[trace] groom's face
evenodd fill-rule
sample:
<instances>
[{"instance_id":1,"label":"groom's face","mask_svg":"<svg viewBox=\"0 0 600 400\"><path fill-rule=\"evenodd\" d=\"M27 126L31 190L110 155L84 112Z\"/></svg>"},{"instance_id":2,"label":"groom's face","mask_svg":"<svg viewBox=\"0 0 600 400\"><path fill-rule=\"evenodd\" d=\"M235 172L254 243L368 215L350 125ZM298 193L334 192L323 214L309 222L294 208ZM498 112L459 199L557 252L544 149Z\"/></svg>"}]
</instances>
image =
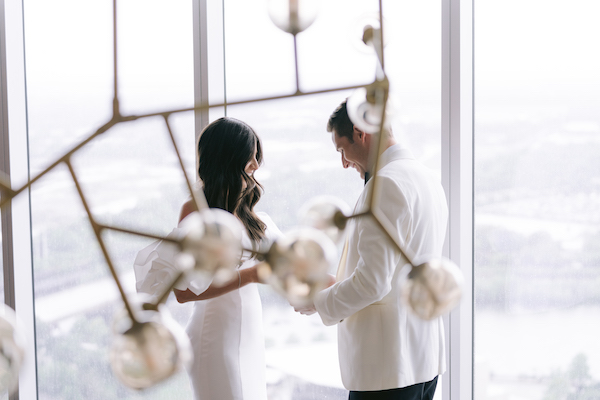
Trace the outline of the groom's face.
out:
<instances>
[{"instance_id":1,"label":"groom's face","mask_svg":"<svg viewBox=\"0 0 600 400\"><path fill-rule=\"evenodd\" d=\"M364 179L366 170L368 172L368 157L369 153L368 148L368 141L366 140L365 133L354 127L353 136L353 141L350 141L348 137L343 136L339 136L335 130L332 133L332 140L336 149L341 155L341 160L344 168L355 168L360 175Z\"/></svg>"}]
</instances>

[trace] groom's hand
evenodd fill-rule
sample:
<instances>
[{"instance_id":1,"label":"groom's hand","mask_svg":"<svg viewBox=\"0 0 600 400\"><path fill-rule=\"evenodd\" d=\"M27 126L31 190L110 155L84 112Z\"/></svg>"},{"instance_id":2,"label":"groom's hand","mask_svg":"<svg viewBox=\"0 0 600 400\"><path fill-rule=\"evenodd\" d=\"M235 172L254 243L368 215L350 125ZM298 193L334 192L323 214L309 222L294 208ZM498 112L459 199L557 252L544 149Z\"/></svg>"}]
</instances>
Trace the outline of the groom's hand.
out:
<instances>
[{"instance_id":1,"label":"groom's hand","mask_svg":"<svg viewBox=\"0 0 600 400\"><path fill-rule=\"evenodd\" d=\"M305 306L293 306L295 311L300 313L304 315L311 315L315 313L316 313L316 309L313 303L310 304ZM336 278L333 274L328 274L327 285L326 287L329 287L336 283Z\"/></svg>"}]
</instances>

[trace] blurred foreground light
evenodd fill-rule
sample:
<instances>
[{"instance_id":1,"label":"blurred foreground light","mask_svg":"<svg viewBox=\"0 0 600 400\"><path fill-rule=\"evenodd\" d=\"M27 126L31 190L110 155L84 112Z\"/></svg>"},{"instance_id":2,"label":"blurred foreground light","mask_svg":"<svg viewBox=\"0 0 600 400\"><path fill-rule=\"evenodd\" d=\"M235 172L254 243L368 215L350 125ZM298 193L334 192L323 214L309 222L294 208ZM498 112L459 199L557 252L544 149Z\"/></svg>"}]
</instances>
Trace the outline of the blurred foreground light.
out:
<instances>
[{"instance_id":1,"label":"blurred foreground light","mask_svg":"<svg viewBox=\"0 0 600 400\"><path fill-rule=\"evenodd\" d=\"M318 12L319 0L268 0L268 13L273 23L280 29L291 34L295 35L305 30L312 25L317 16Z\"/></svg>"},{"instance_id":2,"label":"blurred foreground light","mask_svg":"<svg viewBox=\"0 0 600 400\"><path fill-rule=\"evenodd\" d=\"M361 53L368 54L377 54L381 57L379 53L382 48L379 44L381 37L381 26L378 14L366 14L351 22L348 29L348 38L352 46ZM390 32L391 26L384 17L383 40L383 49L388 45L389 39L393 37L393 32Z\"/></svg>"},{"instance_id":3,"label":"blurred foreground light","mask_svg":"<svg viewBox=\"0 0 600 400\"><path fill-rule=\"evenodd\" d=\"M12 394L16 388L18 380L19 371L24 360L25 352L25 348L24 333L21 328L14 311L3 303L0 307L0 393L6 393Z\"/></svg>"},{"instance_id":4,"label":"blurred foreground light","mask_svg":"<svg viewBox=\"0 0 600 400\"><path fill-rule=\"evenodd\" d=\"M266 256L266 262L270 268L264 265L258 270L261 280L268 282L294 306L304 306L312 304L314 295L326 287L329 281L328 268L335 263L336 247L329 237L322 232L313 228L306 227L296 229L287 233L274 242Z\"/></svg>"},{"instance_id":5,"label":"blurred foreground light","mask_svg":"<svg viewBox=\"0 0 600 400\"><path fill-rule=\"evenodd\" d=\"M369 86L356 89L352 95L347 99L347 110L349 118L354 125L363 131L369 134L374 134L379 133L384 104L387 102L386 107L385 127L390 127L391 118L394 114L394 103L388 100L389 83L387 78L380 81L376 81Z\"/></svg>"},{"instance_id":6,"label":"blurred foreground light","mask_svg":"<svg viewBox=\"0 0 600 400\"><path fill-rule=\"evenodd\" d=\"M460 270L451 260L444 258L434 259L414 267L406 274L401 282L401 294L404 304L415 314L422 319L426 320L430 320L447 313L459 303L462 293L462 288L464 279Z\"/></svg>"},{"instance_id":7,"label":"blurred foreground light","mask_svg":"<svg viewBox=\"0 0 600 400\"><path fill-rule=\"evenodd\" d=\"M227 211L215 208L211 208L189 215L183 222L181 228L186 232L182 242L182 250L177 259L178 266L185 271L193 269L205 279L213 279L214 285L221 285L232 279L236 274L235 270L241 259L243 226L237 218Z\"/></svg>"},{"instance_id":8,"label":"blurred foreground light","mask_svg":"<svg viewBox=\"0 0 600 400\"><path fill-rule=\"evenodd\" d=\"M180 325L172 319L164 306L159 306L159 311L138 310L135 315L139 322L132 322L128 314L123 311L116 317L113 326L113 341L110 352L110 361L113 372L122 383L132 389L146 389L170 377L182 367L188 366L192 359L191 345L189 339Z\"/></svg>"},{"instance_id":9,"label":"blurred foreground light","mask_svg":"<svg viewBox=\"0 0 600 400\"><path fill-rule=\"evenodd\" d=\"M310 200L302 206L299 212L300 216L300 224L308 226L317 229L325 233L334 243L338 243L343 236L347 221L347 217L350 213L350 209L347 204L340 199L332 196L319 196Z\"/></svg>"}]
</instances>

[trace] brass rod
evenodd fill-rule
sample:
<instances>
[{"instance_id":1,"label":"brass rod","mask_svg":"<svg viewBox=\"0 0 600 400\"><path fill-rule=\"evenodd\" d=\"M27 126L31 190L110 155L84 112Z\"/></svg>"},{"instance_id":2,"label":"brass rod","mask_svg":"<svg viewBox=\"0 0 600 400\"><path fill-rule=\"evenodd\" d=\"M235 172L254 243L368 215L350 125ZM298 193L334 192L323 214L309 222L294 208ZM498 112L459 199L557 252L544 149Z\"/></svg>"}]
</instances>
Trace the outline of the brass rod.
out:
<instances>
[{"instance_id":1,"label":"brass rod","mask_svg":"<svg viewBox=\"0 0 600 400\"><path fill-rule=\"evenodd\" d=\"M160 112L138 115L121 116L121 121L130 121L143 118L173 114L177 113L201 110L206 110L206 109L255 103L259 102L277 100L313 95L321 94L339 91L350 90L366 87L369 84L362 84L360 85L356 85L329 89L325 89L306 92L298 92L290 94L259 98L236 101L228 101L223 103L209 104L202 104L195 107L191 107Z\"/></svg>"},{"instance_id":2,"label":"brass rod","mask_svg":"<svg viewBox=\"0 0 600 400\"><path fill-rule=\"evenodd\" d=\"M252 256L263 256L263 257L267 255L267 252L262 252L257 250L251 249L246 248L242 247L242 251L247 251L245 252L251 253Z\"/></svg>"},{"instance_id":3,"label":"brass rod","mask_svg":"<svg viewBox=\"0 0 600 400\"><path fill-rule=\"evenodd\" d=\"M379 39L378 39L380 47L380 51L375 50L377 54L380 62L381 68L383 73L385 73L384 56L384 45L383 28L384 30L383 11L382 0L379 0L379 21L380 19Z\"/></svg>"},{"instance_id":4,"label":"brass rod","mask_svg":"<svg viewBox=\"0 0 600 400\"><path fill-rule=\"evenodd\" d=\"M167 129L177 157L179 164L184 176L185 181L191 196L198 211L210 208L206 199L203 190L200 196L196 195L198 191L194 191L190 180L186 172L184 164L173 133L169 121L169 115L163 115Z\"/></svg>"},{"instance_id":5,"label":"brass rod","mask_svg":"<svg viewBox=\"0 0 600 400\"><path fill-rule=\"evenodd\" d=\"M396 237L396 229L382 212L378 209L373 209L372 212L373 219L375 220L384 232L393 243L399 251L401 255L405 257L412 266L414 266L413 262L414 254L408 255L409 251L402 246L400 242L400 238Z\"/></svg>"},{"instance_id":6,"label":"brass rod","mask_svg":"<svg viewBox=\"0 0 600 400\"><path fill-rule=\"evenodd\" d=\"M95 221L85 197L81 186L79 182L74 169L69 159L64 160L68 167L77 190L81 199L89 220L92 226L94 233L99 244L110 271L119 291L127 311L134 325L138 322L135 317L126 295L120 282L101 235L101 230Z\"/></svg>"},{"instance_id":7,"label":"brass rod","mask_svg":"<svg viewBox=\"0 0 600 400\"><path fill-rule=\"evenodd\" d=\"M171 291L172 290L173 290L175 286L181 279L185 274L185 272L184 271L180 271L176 276L169 284L167 287L153 304L156 307L160 304L164 303L167 299Z\"/></svg>"},{"instance_id":8,"label":"brass rod","mask_svg":"<svg viewBox=\"0 0 600 400\"><path fill-rule=\"evenodd\" d=\"M375 158L372 168L372 175L369 180L373 182L369 189L367 201L367 210L372 210L374 203L374 196L376 188L376 184L378 181L378 174L377 167L379 160L379 155L378 153L380 145L383 141L382 136L380 130L379 134L372 135L375 137L375 145L371 150L371 155L374 154Z\"/></svg>"},{"instance_id":9,"label":"brass rod","mask_svg":"<svg viewBox=\"0 0 600 400\"><path fill-rule=\"evenodd\" d=\"M368 204L370 210L377 202L377 200L380 195L379 190L380 184L380 180L378 176L378 171L380 167L380 161L381 155L385 150L387 142L384 137L385 131L385 119L387 104L386 98L387 94L383 88L377 88L376 96L381 98L376 99L376 104L381 101L382 105L381 120L379 128L377 145L376 156L373 166L373 184L369 193L369 199Z\"/></svg>"},{"instance_id":10,"label":"brass rod","mask_svg":"<svg viewBox=\"0 0 600 400\"><path fill-rule=\"evenodd\" d=\"M365 210L367 211L360 212L346 217L348 220L367 216L372 215L372 214L371 210Z\"/></svg>"},{"instance_id":11,"label":"brass rod","mask_svg":"<svg viewBox=\"0 0 600 400\"><path fill-rule=\"evenodd\" d=\"M88 137L65 153L63 156L58 159L44 170L31 179L19 189L13 191L13 197L19 194L24 190L30 187L34 183L58 165L63 162L67 162L74 153L83 147L93 139L97 136L105 132L113 126L120 122L122 120L118 117L112 119L101 127ZM3 200L0 204L0 207L4 205L7 202Z\"/></svg>"},{"instance_id":12,"label":"brass rod","mask_svg":"<svg viewBox=\"0 0 600 400\"><path fill-rule=\"evenodd\" d=\"M6 174L1 171L0 172L0 195L4 193L10 198L14 197L15 193L12 189L10 183L10 181L6 175Z\"/></svg>"},{"instance_id":13,"label":"brass rod","mask_svg":"<svg viewBox=\"0 0 600 400\"><path fill-rule=\"evenodd\" d=\"M379 127L376 156L373 167L373 183L369 197L368 206L371 210L377 202L380 193L379 192L380 180L378 176L381 155L385 150L387 142L384 137L385 131L385 120L387 105L387 101L389 94L389 86L375 86L375 104L382 104L381 118ZM380 52L376 47L376 52L380 61L381 71L383 75L381 80L388 81L385 73L383 51L383 23L382 0L379 0L379 11L380 27L378 44Z\"/></svg>"},{"instance_id":14,"label":"brass rod","mask_svg":"<svg viewBox=\"0 0 600 400\"><path fill-rule=\"evenodd\" d=\"M175 244L180 246L182 241L166 237L149 233L134 230L126 228L119 227L106 225L98 223L95 225L100 229L110 230L123 233L144 237L157 240L161 240Z\"/></svg>"},{"instance_id":15,"label":"brass rod","mask_svg":"<svg viewBox=\"0 0 600 400\"><path fill-rule=\"evenodd\" d=\"M90 136L75 146L52 164L21 187L20 189L14 190L9 198L5 199L0 202L0 207L29 187L43 176L62 162L65 162L73 154L84 146L98 135L105 132L113 126L121 122L133 121L138 119L159 116L166 116L176 113L220 107L224 107L225 105L232 106L267 101L327 93L331 92L349 90L365 87L365 85L356 85L351 86L305 92L298 92L291 94L268 97L216 104L205 104L195 107L138 115L134 115L122 116L118 113L114 115L112 119L102 126Z\"/></svg>"}]
</instances>

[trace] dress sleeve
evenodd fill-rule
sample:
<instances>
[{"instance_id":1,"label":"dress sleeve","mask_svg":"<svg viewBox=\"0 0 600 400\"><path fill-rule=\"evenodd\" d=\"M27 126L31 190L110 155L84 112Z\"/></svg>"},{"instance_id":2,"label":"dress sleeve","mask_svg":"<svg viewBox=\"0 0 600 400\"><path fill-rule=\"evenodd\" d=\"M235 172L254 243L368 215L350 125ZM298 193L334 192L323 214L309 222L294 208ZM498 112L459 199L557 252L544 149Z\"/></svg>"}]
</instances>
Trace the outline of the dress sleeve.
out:
<instances>
[{"instance_id":1,"label":"dress sleeve","mask_svg":"<svg viewBox=\"0 0 600 400\"><path fill-rule=\"evenodd\" d=\"M177 275L180 271L176 264L176 258L178 254L178 247L171 243L160 240L154 242L145 248L138 252L134 262L134 270L136 282L136 292L150 294L152 302L158 299L158 298ZM210 285L212 280L186 274L174 288L181 290L190 289L194 294L198 295L205 291ZM184 233L180 227L174 229L166 238L178 238L182 237Z\"/></svg>"}]
</instances>

